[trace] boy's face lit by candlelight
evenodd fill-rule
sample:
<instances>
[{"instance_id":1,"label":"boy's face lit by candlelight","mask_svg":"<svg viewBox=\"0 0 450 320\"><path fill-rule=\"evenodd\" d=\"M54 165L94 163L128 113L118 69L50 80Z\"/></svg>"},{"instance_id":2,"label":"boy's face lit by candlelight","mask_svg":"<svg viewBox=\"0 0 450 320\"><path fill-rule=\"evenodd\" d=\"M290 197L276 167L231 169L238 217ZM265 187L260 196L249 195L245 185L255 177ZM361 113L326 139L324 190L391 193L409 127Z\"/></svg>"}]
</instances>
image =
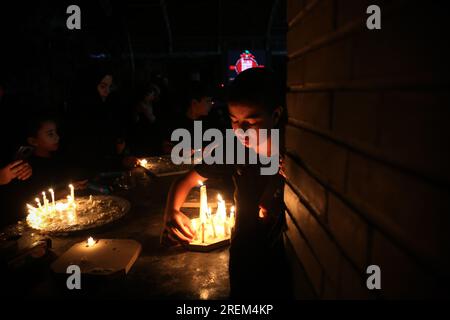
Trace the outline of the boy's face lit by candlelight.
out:
<instances>
[{"instance_id":1,"label":"boy's face lit by candlelight","mask_svg":"<svg viewBox=\"0 0 450 320\"><path fill-rule=\"evenodd\" d=\"M271 135L267 133L267 137L260 136L263 139L259 139L259 129L274 129L276 126L280 116L280 108L276 108L274 112L271 114L261 107L235 103L230 103L228 107L232 126L235 131L239 129L245 131L249 129L256 135L254 137L244 136L237 131L236 134L241 143L247 147L252 148L255 152L259 153L259 152L263 146L267 145L267 149L263 150L270 150L271 139ZM252 141L257 143L253 145Z\"/></svg>"}]
</instances>

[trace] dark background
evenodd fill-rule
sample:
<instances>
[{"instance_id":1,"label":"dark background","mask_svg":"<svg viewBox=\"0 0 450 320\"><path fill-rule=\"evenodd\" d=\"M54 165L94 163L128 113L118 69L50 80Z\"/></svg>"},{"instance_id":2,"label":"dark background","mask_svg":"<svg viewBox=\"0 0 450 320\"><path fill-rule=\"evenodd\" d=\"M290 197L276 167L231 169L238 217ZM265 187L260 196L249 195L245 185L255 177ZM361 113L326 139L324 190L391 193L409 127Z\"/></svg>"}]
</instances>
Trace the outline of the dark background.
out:
<instances>
[{"instance_id":1,"label":"dark background","mask_svg":"<svg viewBox=\"0 0 450 320\"><path fill-rule=\"evenodd\" d=\"M68 95L73 90L85 70L97 65L107 65L115 71L115 82L122 91L132 90L138 84L160 76L168 78L170 86L175 90L191 79L193 74L198 74L201 80L212 86L217 86L227 80L227 50L262 50L267 52L267 64L275 69L281 80L285 79L286 51L286 1L280 1L161 1L157 0L135 1L107 1L52 1L2 3L0 12L1 38L0 78L10 94L20 95L20 99L39 100L48 107L63 108ZM76 3L81 9L81 30L67 30L66 25L66 7Z\"/></svg>"}]
</instances>

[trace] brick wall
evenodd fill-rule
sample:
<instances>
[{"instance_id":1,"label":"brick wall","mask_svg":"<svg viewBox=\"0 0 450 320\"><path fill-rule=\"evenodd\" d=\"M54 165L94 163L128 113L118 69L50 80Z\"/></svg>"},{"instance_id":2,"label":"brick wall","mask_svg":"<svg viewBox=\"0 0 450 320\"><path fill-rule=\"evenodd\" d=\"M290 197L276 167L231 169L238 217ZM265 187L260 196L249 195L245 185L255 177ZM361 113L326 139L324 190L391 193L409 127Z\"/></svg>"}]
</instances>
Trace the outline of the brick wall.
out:
<instances>
[{"instance_id":1,"label":"brick wall","mask_svg":"<svg viewBox=\"0 0 450 320\"><path fill-rule=\"evenodd\" d=\"M288 82L287 105L289 120L286 133L288 183L285 190L290 258L294 270L303 270L306 276L295 278L297 298L303 298L305 282L312 290L312 295L322 299L437 297L448 294L450 262L450 127L450 96L447 90L450 54L447 44L446 10L438 2L341 0L287 0L288 26ZM371 4L380 5L382 15L382 30L366 29L366 7ZM367 290L366 285L366 267L374 263L381 268L381 290Z\"/></svg>"}]
</instances>

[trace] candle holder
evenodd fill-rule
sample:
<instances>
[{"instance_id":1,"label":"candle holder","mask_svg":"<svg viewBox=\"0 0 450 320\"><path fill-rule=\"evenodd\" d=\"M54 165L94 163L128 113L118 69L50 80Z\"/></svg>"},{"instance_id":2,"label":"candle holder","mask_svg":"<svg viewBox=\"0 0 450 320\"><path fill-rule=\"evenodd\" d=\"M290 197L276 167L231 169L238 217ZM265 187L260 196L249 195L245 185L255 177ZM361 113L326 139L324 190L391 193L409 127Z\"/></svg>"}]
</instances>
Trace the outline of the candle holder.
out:
<instances>
[{"instance_id":1,"label":"candle holder","mask_svg":"<svg viewBox=\"0 0 450 320\"><path fill-rule=\"evenodd\" d=\"M130 208L130 204L127 200L114 196L96 195L87 197L77 197L74 201L70 195L65 199L60 200L50 203L46 202L47 206L37 201L39 207L34 207L28 204L28 215L26 219L28 226L43 233L54 234L62 234L81 231L99 227L117 220L127 214Z\"/></svg>"},{"instance_id":2,"label":"candle holder","mask_svg":"<svg viewBox=\"0 0 450 320\"><path fill-rule=\"evenodd\" d=\"M216 226L211 223L207 224L204 224L204 230L202 230L200 218L195 218L190 220L193 225L198 225L201 227L197 228L197 236L192 242L187 245L188 249L192 251L207 252L214 250L218 248L226 246L230 244L230 238L231 233L219 235L217 230L214 236L214 227ZM203 240L202 237L202 233L204 233Z\"/></svg>"}]
</instances>

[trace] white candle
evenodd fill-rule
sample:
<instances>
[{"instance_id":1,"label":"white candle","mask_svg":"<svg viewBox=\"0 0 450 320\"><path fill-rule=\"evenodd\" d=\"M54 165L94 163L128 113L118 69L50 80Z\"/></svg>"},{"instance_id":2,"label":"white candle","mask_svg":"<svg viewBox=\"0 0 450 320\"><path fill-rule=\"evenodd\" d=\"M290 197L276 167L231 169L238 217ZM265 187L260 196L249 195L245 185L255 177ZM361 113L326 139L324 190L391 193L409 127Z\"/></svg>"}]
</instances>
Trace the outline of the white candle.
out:
<instances>
[{"instance_id":1,"label":"white candle","mask_svg":"<svg viewBox=\"0 0 450 320\"><path fill-rule=\"evenodd\" d=\"M36 198L35 201L37 202L39 209L42 209L41 203L39 198Z\"/></svg>"},{"instance_id":2,"label":"white candle","mask_svg":"<svg viewBox=\"0 0 450 320\"><path fill-rule=\"evenodd\" d=\"M205 241L205 223L202 222L201 225L202 239L202 243L206 242Z\"/></svg>"},{"instance_id":3,"label":"white candle","mask_svg":"<svg viewBox=\"0 0 450 320\"><path fill-rule=\"evenodd\" d=\"M89 237L87 240L87 245L85 246L89 247L93 247L96 243L96 241L92 238L94 237Z\"/></svg>"},{"instance_id":4,"label":"white candle","mask_svg":"<svg viewBox=\"0 0 450 320\"><path fill-rule=\"evenodd\" d=\"M51 187L49 190L49 191L51 195L52 201L52 210L55 210L55 200L54 191Z\"/></svg>"},{"instance_id":5,"label":"white candle","mask_svg":"<svg viewBox=\"0 0 450 320\"><path fill-rule=\"evenodd\" d=\"M235 220L235 207L233 206L231 207L230 216L230 229L232 230L234 228Z\"/></svg>"},{"instance_id":6,"label":"white candle","mask_svg":"<svg viewBox=\"0 0 450 320\"><path fill-rule=\"evenodd\" d=\"M45 211L48 211L48 201L46 197L46 193L44 192L42 192L44 205Z\"/></svg>"},{"instance_id":7,"label":"white candle","mask_svg":"<svg viewBox=\"0 0 450 320\"><path fill-rule=\"evenodd\" d=\"M211 223L213 233L213 237L216 238L217 236L216 230L214 222L214 220L211 214L212 212L211 208L209 206L208 211L208 218Z\"/></svg>"},{"instance_id":8,"label":"white candle","mask_svg":"<svg viewBox=\"0 0 450 320\"><path fill-rule=\"evenodd\" d=\"M202 223L205 223L206 221L207 209L208 211L207 193L206 186L200 181L199 180L200 188L200 212L199 216Z\"/></svg>"},{"instance_id":9,"label":"white candle","mask_svg":"<svg viewBox=\"0 0 450 320\"><path fill-rule=\"evenodd\" d=\"M220 194L219 193L217 197L218 199L218 206L216 215L218 220L219 225L222 227L222 236L226 236L227 235L226 228L226 206L225 202Z\"/></svg>"},{"instance_id":10,"label":"white candle","mask_svg":"<svg viewBox=\"0 0 450 320\"><path fill-rule=\"evenodd\" d=\"M71 184L69 184L69 186L71 194L71 199L74 203L75 201L74 190L74 186Z\"/></svg>"},{"instance_id":11,"label":"white candle","mask_svg":"<svg viewBox=\"0 0 450 320\"><path fill-rule=\"evenodd\" d=\"M145 168L146 168L147 164L148 163L146 159L141 159L143 160L139 160L140 167L141 166Z\"/></svg>"}]
</instances>

